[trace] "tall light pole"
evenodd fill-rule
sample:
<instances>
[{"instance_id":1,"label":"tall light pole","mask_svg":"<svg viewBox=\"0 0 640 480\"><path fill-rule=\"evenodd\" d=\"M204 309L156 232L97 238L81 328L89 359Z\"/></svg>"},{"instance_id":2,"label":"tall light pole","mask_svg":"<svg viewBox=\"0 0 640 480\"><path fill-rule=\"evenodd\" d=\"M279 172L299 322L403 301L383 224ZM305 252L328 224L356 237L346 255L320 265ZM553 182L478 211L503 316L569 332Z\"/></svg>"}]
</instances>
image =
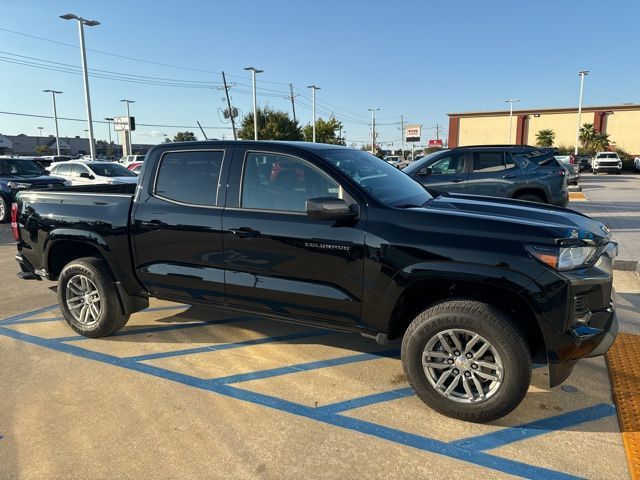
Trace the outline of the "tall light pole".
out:
<instances>
[{"instance_id":1,"label":"tall light pole","mask_svg":"<svg viewBox=\"0 0 640 480\"><path fill-rule=\"evenodd\" d=\"M257 73L262 73L265 71L252 67L247 67L243 69L252 72L253 99L253 106L254 128L254 140L258 141L258 126L257 111L256 76Z\"/></svg>"},{"instance_id":2,"label":"tall light pole","mask_svg":"<svg viewBox=\"0 0 640 480\"><path fill-rule=\"evenodd\" d=\"M55 95L64 93L62 91L58 91L47 89L48 90L43 90L43 92L52 94L53 109L55 125L56 139L57 155L60 156L59 134L58 123L56 103Z\"/></svg>"},{"instance_id":3,"label":"tall light pole","mask_svg":"<svg viewBox=\"0 0 640 480\"><path fill-rule=\"evenodd\" d=\"M40 127L42 126L36 128L40 129L39 130L39 137L42 138L42 132L44 127Z\"/></svg>"},{"instance_id":4,"label":"tall light pole","mask_svg":"<svg viewBox=\"0 0 640 480\"><path fill-rule=\"evenodd\" d=\"M315 85L310 85L306 87L312 89L312 118L313 116L312 125L312 142L315 143L316 141L316 90L320 89L321 88Z\"/></svg>"},{"instance_id":5,"label":"tall light pole","mask_svg":"<svg viewBox=\"0 0 640 480\"><path fill-rule=\"evenodd\" d=\"M100 22L93 20L87 20L74 14L68 13L59 17L66 20L77 20L78 24L80 41L82 70L83 74L85 99L88 127L90 138L90 152L92 159L96 159L95 152L94 135L93 130L90 97L88 76L86 56L84 36L84 25L89 26L95 26L100 25Z\"/></svg>"},{"instance_id":6,"label":"tall light pole","mask_svg":"<svg viewBox=\"0 0 640 480\"><path fill-rule=\"evenodd\" d=\"M373 107L368 109L371 113L371 121L372 129L371 127L372 136L371 153L375 155L375 136L376 138L375 131L375 111L379 110L381 109Z\"/></svg>"},{"instance_id":7,"label":"tall light pole","mask_svg":"<svg viewBox=\"0 0 640 480\"><path fill-rule=\"evenodd\" d=\"M104 120L106 120L108 124L109 142L110 145L112 143L111 126L111 122L114 120L113 117L105 117Z\"/></svg>"},{"instance_id":8,"label":"tall light pole","mask_svg":"<svg viewBox=\"0 0 640 480\"><path fill-rule=\"evenodd\" d=\"M508 144L511 144L512 140L512 126L513 108L513 104L518 102L521 100L519 99L515 99L511 98L506 100L505 99L505 103L509 103L510 104L509 125L509 131Z\"/></svg>"},{"instance_id":9,"label":"tall light pole","mask_svg":"<svg viewBox=\"0 0 640 480\"><path fill-rule=\"evenodd\" d=\"M583 94L584 80L585 76L589 74L589 71L584 70L578 72L580 77L580 85L579 100L577 120L576 139L575 146L574 155L578 155L579 136L580 130L581 114L583 98Z\"/></svg>"},{"instance_id":10,"label":"tall light pole","mask_svg":"<svg viewBox=\"0 0 640 480\"><path fill-rule=\"evenodd\" d=\"M131 126L130 121L130 105L131 103L135 103L135 101L127 99L122 99L119 101L126 103L127 109L127 117L129 124L129 129L125 132L126 134L127 155L131 155L132 153L131 130L130 131Z\"/></svg>"}]
</instances>

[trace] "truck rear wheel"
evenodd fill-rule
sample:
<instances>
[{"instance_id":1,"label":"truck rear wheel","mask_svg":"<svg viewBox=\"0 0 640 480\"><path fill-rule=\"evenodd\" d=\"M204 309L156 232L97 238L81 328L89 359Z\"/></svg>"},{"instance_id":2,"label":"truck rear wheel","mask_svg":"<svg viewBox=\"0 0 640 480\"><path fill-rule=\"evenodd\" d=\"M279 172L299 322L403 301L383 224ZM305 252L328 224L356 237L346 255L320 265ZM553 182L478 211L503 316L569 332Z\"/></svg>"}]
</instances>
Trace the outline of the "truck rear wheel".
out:
<instances>
[{"instance_id":1,"label":"truck rear wheel","mask_svg":"<svg viewBox=\"0 0 640 480\"><path fill-rule=\"evenodd\" d=\"M83 336L94 338L102 337L110 335L121 329L128 321L130 315L123 314L115 287L110 273L104 262L100 259L92 257L87 257L71 261L63 268L58 280L58 303L65 319L72 329Z\"/></svg>"},{"instance_id":2,"label":"truck rear wheel","mask_svg":"<svg viewBox=\"0 0 640 480\"><path fill-rule=\"evenodd\" d=\"M527 392L531 377L531 360L527 343L520 332L501 311L488 304L470 300L456 300L441 303L429 308L416 317L405 332L402 344L402 361L404 370L414 391L423 402L443 415L462 420L474 422L486 422L505 416L518 406Z\"/></svg>"}]
</instances>

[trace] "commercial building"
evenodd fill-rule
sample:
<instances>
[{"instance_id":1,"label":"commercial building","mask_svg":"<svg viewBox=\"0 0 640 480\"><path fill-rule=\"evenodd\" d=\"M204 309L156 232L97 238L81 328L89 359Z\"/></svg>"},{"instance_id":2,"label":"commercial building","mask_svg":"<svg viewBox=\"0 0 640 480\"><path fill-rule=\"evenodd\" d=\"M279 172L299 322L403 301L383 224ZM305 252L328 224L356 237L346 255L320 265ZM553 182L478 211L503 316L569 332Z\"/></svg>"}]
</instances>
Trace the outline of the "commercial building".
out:
<instances>
[{"instance_id":1,"label":"commercial building","mask_svg":"<svg viewBox=\"0 0 640 480\"><path fill-rule=\"evenodd\" d=\"M54 136L31 136L23 134L17 135L4 135L0 134L0 155L19 155L32 156L37 155L36 148L39 146L46 145L49 151L49 155L53 155L57 153L56 144L56 140ZM60 137L60 151L62 155L68 155L89 154L89 139L77 137ZM122 148L118 145L109 145L104 142L98 142L96 146L96 155L107 155L111 153L117 157L122 155ZM132 149L135 154L143 154L154 145L150 144L133 144Z\"/></svg>"},{"instance_id":2,"label":"commercial building","mask_svg":"<svg viewBox=\"0 0 640 480\"><path fill-rule=\"evenodd\" d=\"M554 146L574 146L576 141L577 108L551 108L520 110L514 110L510 125L509 111L449 113L449 134L448 143L449 147L472 145L513 143L535 145L537 132L544 129L551 129L555 134ZM640 155L640 104L623 104L624 105L588 106L582 108L580 124L591 123L598 132L604 132L608 134L613 147L620 148L635 156ZM511 131L511 140L508 139Z\"/></svg>"}]
</instances>

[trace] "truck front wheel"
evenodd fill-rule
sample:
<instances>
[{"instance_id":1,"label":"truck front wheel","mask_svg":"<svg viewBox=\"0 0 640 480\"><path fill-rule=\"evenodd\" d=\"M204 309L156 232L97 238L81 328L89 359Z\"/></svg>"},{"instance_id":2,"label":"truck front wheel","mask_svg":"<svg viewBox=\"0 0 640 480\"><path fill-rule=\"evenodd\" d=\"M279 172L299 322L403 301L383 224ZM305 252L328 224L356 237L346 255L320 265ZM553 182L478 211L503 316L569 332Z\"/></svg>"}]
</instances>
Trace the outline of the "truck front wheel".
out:
<instances>
[{"instance_id":1,"label":"truck front wheel","mask_svg":"<svg viewBox=\"0 0 640 480\"><path fill-rule=\"evenodd\" d=\"M117 291L114 286L111 275L103 260L92 257L87 257L71 261L63 268L58 280L58 303L65 319L72 329L83 336L94 338L108 336L119 330L127 323L129 316L122 313Z\"/></svg>"},{"instance_id":2,"label":"truck front wheel","mask_svg":"<svg viewBox=\"0 0 640 480\"><path fill-rule=\"evenodd\" d=\"M518 406L527 392L531 377L531 360L527 343L520 332L501 311L488 304L471 300L455 300L439 303L429 308L416 317L405 332L402 344L402 361L404 370L415 393L426 404L440 413L457 419L474 422L486 422L505 416Z\"/></svg>"}]
</instances>

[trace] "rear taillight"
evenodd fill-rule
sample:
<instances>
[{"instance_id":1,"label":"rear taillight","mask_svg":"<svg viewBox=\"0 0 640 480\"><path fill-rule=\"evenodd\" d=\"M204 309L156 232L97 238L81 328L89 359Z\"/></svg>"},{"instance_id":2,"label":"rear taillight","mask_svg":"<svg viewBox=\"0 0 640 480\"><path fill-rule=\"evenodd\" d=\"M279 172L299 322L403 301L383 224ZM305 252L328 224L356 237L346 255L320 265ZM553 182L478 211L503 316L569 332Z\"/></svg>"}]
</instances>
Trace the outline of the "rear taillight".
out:
<instances>
[{"instance_id":1,"label":"rear taillight","mask_svg":"<svg viewBox=\"0 0 640 480\"><path fill-rule=\"evenodd\" d=\"M11 228L14 239L14 240L18 241L19 239L19 233L17 220L18 214L18 204L16 203L12 203L11 208Z\"/></svg>"},{"instance_id":2,"label":"rear taillight","mask_svg":"<svg viewBox=\"0 0 640 480\"><path fill-rule=\"evenodd\" d=\"M575 164L575 158L572 154L569 159L570 160L570 164Z\"/></svg>"}]
</instances>

